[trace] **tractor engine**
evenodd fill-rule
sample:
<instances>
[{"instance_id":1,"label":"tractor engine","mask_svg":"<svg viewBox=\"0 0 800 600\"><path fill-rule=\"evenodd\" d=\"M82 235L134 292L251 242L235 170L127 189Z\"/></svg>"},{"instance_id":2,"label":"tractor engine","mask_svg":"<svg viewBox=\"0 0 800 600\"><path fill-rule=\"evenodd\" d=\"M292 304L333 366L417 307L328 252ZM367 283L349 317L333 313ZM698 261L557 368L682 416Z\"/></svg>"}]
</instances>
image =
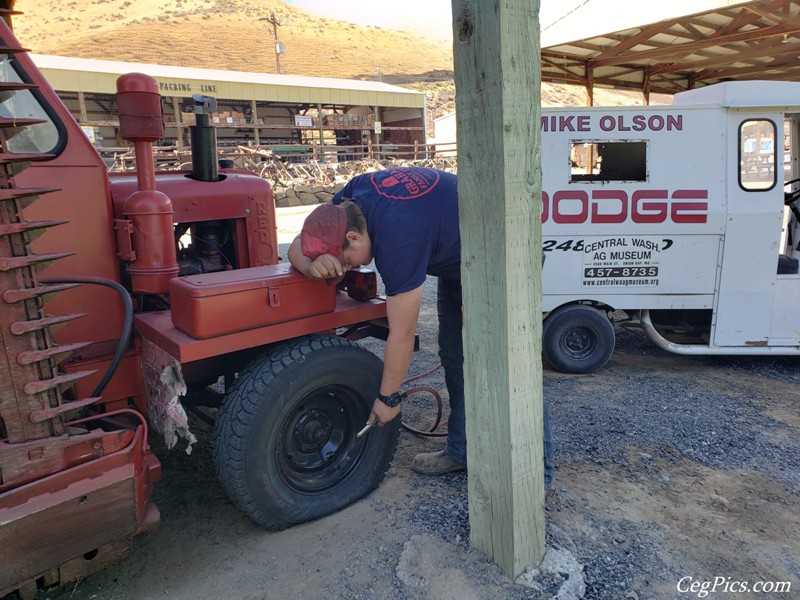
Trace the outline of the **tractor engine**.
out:
<instances>
[{"instance_id":1,"label":"tractor engine","mask_svg":"<svg viewBox=\"0 0 800 600\"><path fill-rule=\"evenodd\" d=\"M160 281L158 287L137 287L136 278L144 272L156 274L171 270L169 250L161 244L169 243L174 250L177 266L175 275L184 276L275 264L279 263L274 207L274 196L267 182L247 171L226 170L219 172L216 150L215 128L209 124L209 116L216 106L214 98L197 94L193 96L195 103L196 125L191 126L192 171L165 171L154 173L153 160L141 162L139 157L152 157L149 142L136 132L128 135L136 147L138 170L136 174L111 174L110 187L113 201L119 258L126 263L134 292L161 295L163 307L156 304L156 308L166 308L167 285ZM152 207L145 207L144 213L132 213L130 207L150 181L147 171L152 172L153 191L168 198L172 211L170 215L153 213ZM153 253L164 259L163 264L155 264ZM141 221L148 219L147 226L134 222L137 218ZM145 248L145 257L141 256L140 248ZM125 93L124 80L120 91ZM121 101L120 108L127 104Z\"/></svg>"}]
</instances>

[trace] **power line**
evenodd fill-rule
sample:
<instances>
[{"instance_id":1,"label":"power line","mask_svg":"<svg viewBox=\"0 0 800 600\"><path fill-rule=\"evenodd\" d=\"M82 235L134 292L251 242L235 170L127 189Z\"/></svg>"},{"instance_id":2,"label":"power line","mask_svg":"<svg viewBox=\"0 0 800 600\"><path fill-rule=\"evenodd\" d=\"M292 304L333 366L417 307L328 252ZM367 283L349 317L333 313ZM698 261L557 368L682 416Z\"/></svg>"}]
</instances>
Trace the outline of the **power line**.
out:
<instances>
[{"instance_id":1,"label":"power line","mask_svg":"<svg viewBox=\"0 0 800 600\"><path fill-rule=\"evenodd\" d=\"M592 0L583 0L583 2L548 25L540 31L544 31L550 28L559 22L575 12L579 9L586 5L586 4Z\"/></svg>"}]
</instances>

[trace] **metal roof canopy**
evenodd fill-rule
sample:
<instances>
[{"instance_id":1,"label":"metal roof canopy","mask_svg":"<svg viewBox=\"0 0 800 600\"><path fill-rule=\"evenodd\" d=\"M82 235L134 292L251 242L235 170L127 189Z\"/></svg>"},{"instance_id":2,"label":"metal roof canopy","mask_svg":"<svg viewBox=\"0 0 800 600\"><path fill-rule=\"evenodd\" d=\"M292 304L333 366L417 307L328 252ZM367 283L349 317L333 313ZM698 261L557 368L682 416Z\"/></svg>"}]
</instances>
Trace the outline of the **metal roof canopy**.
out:
<instances>
[{"instance_id":1,"label":"metal roof canopy","mask_svg":"<svg viewBox=\"0 0 800 600\"><path fill-rule=\"evenodd\" d=\"M651 93L669 94L725 81L760 79L781 80L799 80L800 73L800 0L755 0L570 42L556 44L542 49L542 81L586 86L591 105L593 87L607 87L636 89L642 92L647 104Z\"/></svg>"},{"instance_id":2,"label":"metal roof canopy","mask_svg":"<svg viewBox=\"0 0 800 600\"><path fill-rule=\"evenodd\" d=\"M231 70L216 70L174 66L33 54L29 56L57 91L116 94L116 77L131 72L145 73L157 79L159 83L176 84L177 88L167 88L170 95L187 98L209 86L214 86L213 95L221 99L254 100L278 103L335 106L376 106L395 109L410 108L423 109L425 104L424 93L381 82L244 72Z\"/></svg>"}]
</instances>

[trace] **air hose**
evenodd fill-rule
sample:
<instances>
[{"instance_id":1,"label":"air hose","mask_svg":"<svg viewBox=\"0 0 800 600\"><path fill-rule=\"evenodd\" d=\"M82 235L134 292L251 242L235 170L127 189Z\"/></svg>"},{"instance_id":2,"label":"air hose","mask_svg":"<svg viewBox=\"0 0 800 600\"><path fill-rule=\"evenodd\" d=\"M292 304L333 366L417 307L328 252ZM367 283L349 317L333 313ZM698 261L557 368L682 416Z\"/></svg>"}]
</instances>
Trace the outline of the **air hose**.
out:
<instances>
[{"instance_id":1,"label":"air hose","mask_svg":"<svg viewBox=\"0 0 800 600\"><path fill-rule=\"evenodd\" d=\"M427 393L433 396L437 403L437 415L433 425L428 431L422 431L411 426L401 420L400 425L406 430L417 435L425 437L445 437L448 432L437 432L442 420L443 410L443 402L440 394L433 388L426 386L418 386L409 389L404 392L407 398L415 394L422 393ZM411 382L431 374L443 366L439 363L434 367L413 377L407 379L402 383L405 385Z\"/></svg>"},{"instance_id":2,"label":"air hose","mask_svg":"<svg viewBox=\"0 0 800 600\"><path fill-rule=\"evenodd\" d=\"M133 304L129 293L121 284L112 280L96 277L50 277L41 279L41 283L62 284L78 284L99 285L111 288L119 294L122 300L124 309L124 321L121 335L111 362L103 377L92 392L92 397L99 397L118 368L132 331L133 321Z\"/></svg>"}]
</instances>

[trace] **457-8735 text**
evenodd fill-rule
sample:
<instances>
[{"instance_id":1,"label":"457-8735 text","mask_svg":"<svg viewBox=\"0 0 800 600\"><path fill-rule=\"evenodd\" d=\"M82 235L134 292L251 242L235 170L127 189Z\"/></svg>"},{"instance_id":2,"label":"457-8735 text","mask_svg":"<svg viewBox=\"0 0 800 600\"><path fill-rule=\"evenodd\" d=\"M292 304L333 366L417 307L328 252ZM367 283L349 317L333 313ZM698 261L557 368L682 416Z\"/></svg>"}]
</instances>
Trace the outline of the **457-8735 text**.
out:
<instances>
[{"instance_id":1,"label":"457-8735 text","mask_svg":"<svg viewBox=\"0 0 800 600\"><path fill-rule=\"evenodd\" d=\"M589 278L627 277L654 277L658 275L658 267L651 266L645 267L608 267L588 268L584 269L584 277Z\"/></svg>"}]
</instances>

